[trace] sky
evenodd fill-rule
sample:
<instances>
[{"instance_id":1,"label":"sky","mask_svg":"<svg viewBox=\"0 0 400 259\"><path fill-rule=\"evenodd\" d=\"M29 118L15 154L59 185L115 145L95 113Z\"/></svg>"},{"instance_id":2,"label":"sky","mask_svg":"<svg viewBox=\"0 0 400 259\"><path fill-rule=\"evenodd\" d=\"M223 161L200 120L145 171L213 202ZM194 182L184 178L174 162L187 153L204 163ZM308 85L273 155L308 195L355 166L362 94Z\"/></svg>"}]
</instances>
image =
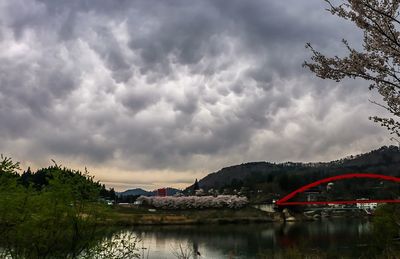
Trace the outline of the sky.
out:
<instances>
[{"instance_id":1,"label":"sky","mask_svg":"<svg viewBox=\"0 0 400 259\"><path fill-rule=\"evenodd\" d=\"M51 165L51 159L64 166L82 170L86 167L96 179L118 190L140 187L150 190L163 186L185 187L208 174L223 167L253 161L283 162L288 161L329 161L378 148L383 145L391 144L388 132L368 119L371 115L383 115L383 111L368 100L380 100L377 94L368 90L368 82L348 80L339 83L318 78L301 64L312 56L305 46L308 41L318 50L327 55L346 55L341 39L345 38L354 46L361 46L362 34L352 24L330 14L323 0L287 0L283 1L267 0L68 0L0 0L0 152L22 163L22 168L38 168Z\"/></svg>"}]
</instances>

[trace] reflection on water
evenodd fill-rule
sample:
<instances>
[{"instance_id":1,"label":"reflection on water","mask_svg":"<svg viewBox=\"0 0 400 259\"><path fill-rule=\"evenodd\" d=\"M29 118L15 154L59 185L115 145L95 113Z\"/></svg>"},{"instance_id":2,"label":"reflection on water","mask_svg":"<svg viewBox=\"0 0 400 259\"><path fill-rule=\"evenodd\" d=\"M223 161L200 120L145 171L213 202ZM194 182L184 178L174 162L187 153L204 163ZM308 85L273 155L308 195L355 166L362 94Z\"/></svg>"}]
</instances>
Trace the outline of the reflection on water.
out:
<instances>
[{"instance_id":1,"label":"reflection on water","mask_svg":"<svg viewBox=\"0 0 400 259\"><path fill-rule=\"evenodd\" d=\"M197 252L188 258L271 258L271 255L282 255L278 258L284 258L287 252L297 249L306 254L320 251L330 255L335 254L330 258L336 258L342 255L353 258L365 256L370 247L368 241L372 234L372 226L370 222L363 220L356 220L336 219L311 222L256 224L252 225L242 224L220 225L174 226L144 226L127 228L122 230L110 229L99 231L88 244L91 245L77 258L82 258L91 253L95 254L99 258L115 258L114 254L119 255L130 250L133 256L140 253L140 258L178 258L176 253L190 255L193 251ZM53 251L54 258L75 258L76 249L69 251L67 245L63 251ZM4 253L8 251L0 247L0 258L5 258ZM128 242L116 242L120 238ZM135 242L136 236L140 242Z\"/></svg>"},{"instance_id":2,"label":"reflection on water","mask_svg":"<svg viewBox=\"0 0 400 259\"><path fill-rule=\"evenodd\" d=\"M272 204L257 204L259 205L254 205L253 207L263 211L271 213L275 212L274 205Z\"/></svg>"},{"instance_id":3,"label":"reflection on water","mask_svg":"<svg viewBox=\"0 0 400 259\"><path fill-rule=\"evenodd\" d=\"M368 238L371 234L371 225L369 221L353 220L339 220L329 221L324 221L280 224L278 223L250 225L210 225L188 226L158 226L136 227L130 230L142 240L144 246L151 251L146 250L145 254L149 253L149 258L178 258L172 253L183 248L192 251L197 251L202 255L196 258L258 258L259 254L272 253L278 253L285 249L293 247L305 247L308 249L315 249L327 252L332 251L343 253L356 255L359 251L367 242Z\"/></svg>"}]
</instances>

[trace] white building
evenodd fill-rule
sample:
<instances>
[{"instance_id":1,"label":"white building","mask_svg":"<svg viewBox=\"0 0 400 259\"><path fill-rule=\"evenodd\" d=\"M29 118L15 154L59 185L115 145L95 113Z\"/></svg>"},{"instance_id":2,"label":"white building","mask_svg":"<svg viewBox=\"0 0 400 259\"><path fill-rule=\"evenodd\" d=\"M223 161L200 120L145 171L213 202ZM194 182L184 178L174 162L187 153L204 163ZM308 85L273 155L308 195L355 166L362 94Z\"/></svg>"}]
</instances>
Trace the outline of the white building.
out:
<instances>
[{"instance_id":1,"label":"white building","mask_svg":"<svg viewBox=\"0 0 400 259\"><path fill-rule=\"evenodd\" d=\"M361 203L356 203L356 207L360 209L366 209L375 210L378 204L375 202L359 202ZM357 199L359 200L366 201L369 199L363 198L361 199Z\"/></svg>"}]
</instances>

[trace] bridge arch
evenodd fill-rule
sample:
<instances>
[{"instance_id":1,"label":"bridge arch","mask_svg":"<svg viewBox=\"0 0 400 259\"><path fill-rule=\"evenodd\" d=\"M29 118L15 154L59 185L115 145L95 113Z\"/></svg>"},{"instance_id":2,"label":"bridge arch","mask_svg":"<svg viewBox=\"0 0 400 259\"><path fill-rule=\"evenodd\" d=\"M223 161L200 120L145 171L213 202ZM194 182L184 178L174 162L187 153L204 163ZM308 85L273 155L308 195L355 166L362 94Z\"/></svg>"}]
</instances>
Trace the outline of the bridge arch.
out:
<instances>
[{"instance_id":1,"label":"bridge arch","mask_svg":"<svg viewBox=\"0 0 400 259\"><path fill-rule=\"evenodd\" d=\"M381 203L400 203L400 199L394 200L363 200L341 201L315 201L311 202L307 201L303 202L291 202L287 200L289 200L298 194L303 192L309 189L317 186L322 184L336 181L346 179L360 178L369 179L378 179L390 181L400 183L400 178L397 177L378 174L364 173L352 173L348 174L339 175L322 179L311 183L299 188L296 190L288 194L284 197L280 199L275 204L279 206L298 205L321 204L321 205L332 204L343 204L366 203L374 202Z\"/></svg>"}]
</instances>

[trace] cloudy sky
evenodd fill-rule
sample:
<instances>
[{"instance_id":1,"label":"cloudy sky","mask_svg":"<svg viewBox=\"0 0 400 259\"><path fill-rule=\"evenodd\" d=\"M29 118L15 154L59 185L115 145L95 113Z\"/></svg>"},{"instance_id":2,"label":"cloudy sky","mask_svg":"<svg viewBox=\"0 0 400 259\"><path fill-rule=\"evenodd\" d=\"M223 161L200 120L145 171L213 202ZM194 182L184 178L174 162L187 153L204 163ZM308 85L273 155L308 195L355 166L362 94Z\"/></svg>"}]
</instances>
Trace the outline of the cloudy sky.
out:
<instances>
[{"instance_id":1,"label":"cloudy sky","mask_svg":"<svg viewBox=\"0 0 400 259\"><path fill-rule=\"evenodd\" d=\"M365 82L347 81L340 83L318 79L301 65L311 54L304 46L308 42L324 53L341 55L345 53L340 42L343 37L355 45L361 45L361 34L350 23L342 21L325 11L326 5L322 0L287 0L283 1L267 0L68 0L0 0L0 152L22 162L23 167L31 166L35 168L51 165L50 158L65 166L82 169L86 166L97 179L119 190L134 187L152 189L162 186L184 187L208 173L229 165L250 161L326 161L377 148L390 142L386 131L368 120L369 116L383 113L367 99L379 100Z\"/></svg>"}]
</instances>

